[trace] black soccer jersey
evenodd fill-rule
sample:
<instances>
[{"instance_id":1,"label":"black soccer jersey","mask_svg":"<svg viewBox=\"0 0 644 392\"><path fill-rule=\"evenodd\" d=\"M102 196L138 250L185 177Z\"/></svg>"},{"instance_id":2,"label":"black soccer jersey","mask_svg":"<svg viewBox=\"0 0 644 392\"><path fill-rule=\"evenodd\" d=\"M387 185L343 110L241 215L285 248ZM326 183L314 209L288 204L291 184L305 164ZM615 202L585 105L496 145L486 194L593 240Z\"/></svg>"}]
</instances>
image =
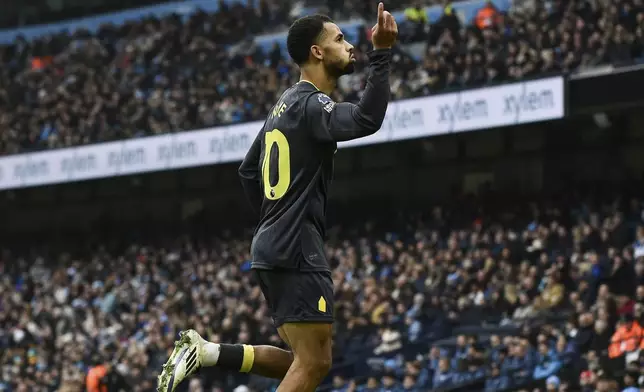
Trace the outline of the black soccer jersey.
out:
<instances>
[{"instance_id":1,"label":"black soccer jersey","mask_svg":"<svg viewBox=\"0 0 644 392\"><path fill-rule=\"evenodd\" d=\"M328 190L333 176L333 160L337 147L337 142L351 140L375 133L382 126L390 96L389 77L390 50L376 50L369 53L370 63L366 89L358 105L347 103L336 103L309 82L303 80L285 91L273 108L246 156L239 170L245 192L253 207L259 211L260 220L254 234L251 250L253 268L262 269L284 268L305 271L326 271L330 269L324 252L325 222Z\"/></svg>"}]
</instances>

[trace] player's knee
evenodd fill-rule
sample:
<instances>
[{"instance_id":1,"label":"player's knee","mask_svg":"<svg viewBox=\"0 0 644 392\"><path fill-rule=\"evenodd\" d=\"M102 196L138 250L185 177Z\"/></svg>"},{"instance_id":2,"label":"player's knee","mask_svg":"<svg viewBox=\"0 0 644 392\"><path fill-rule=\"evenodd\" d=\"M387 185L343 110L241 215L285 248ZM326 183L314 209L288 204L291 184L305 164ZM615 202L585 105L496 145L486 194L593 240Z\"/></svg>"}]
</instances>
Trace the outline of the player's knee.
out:
<instances>
[{"instance_id":1,"label":"player's knee","mask_svg":"<svg viewBox=\"0 0 644 392\"><path fill-rule=\"evenodd\" d=\"M306 372L317 377L322 378L327 375L331 368L332 364L332 360L331 356L316 354L312 354L308 355L305 354L301 355L295 355L295 363L302 367L306 369Z\"/></svg>"},{"instance_id":2,"label":"player's knee","mask_svg":"<svg viewBox=\"0 0 644 392\"><path fill-rule=\"evenodd\" d=\"M327 375L331 369L332 365L332 357L333 356L329 355L318 359L318 363L316 365L316 370L317 368L319 374L323 377Z\"/></svg>"},{"instance_id":3,"label":"player's knee","mask_svg":"<svg viewBox=\"0 0 644 392\"><path fill-rule=\"evenodd\" d=\"M323 358L321 359L317 359L314 364L314 368L312 369L317 376L321 379L325 377L329 372L331 369L332 364L332 360L330 359Z\"/></svg>"}]
</instances>

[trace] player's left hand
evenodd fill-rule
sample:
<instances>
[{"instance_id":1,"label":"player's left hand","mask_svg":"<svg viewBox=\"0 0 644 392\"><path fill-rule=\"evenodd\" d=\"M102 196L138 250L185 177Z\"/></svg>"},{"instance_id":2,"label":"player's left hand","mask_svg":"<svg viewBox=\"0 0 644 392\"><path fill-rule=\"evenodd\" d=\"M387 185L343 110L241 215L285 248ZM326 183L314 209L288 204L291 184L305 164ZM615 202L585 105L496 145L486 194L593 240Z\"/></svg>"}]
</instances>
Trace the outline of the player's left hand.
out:
<instances>
[{"instance_id":1,"label":"player's left hand","mask_svg":"<svg viewBox=\"0 0 644 392\"><path fill-rule=\"evenodd\" d=\"M384 5L381 1L378 6L378 13L377 22L372 29L372 40L374 49L382 49L391 48L395 42L398 34L398 28L395 19L390 12L384 10Z\"/></svg>"}]
</instances>

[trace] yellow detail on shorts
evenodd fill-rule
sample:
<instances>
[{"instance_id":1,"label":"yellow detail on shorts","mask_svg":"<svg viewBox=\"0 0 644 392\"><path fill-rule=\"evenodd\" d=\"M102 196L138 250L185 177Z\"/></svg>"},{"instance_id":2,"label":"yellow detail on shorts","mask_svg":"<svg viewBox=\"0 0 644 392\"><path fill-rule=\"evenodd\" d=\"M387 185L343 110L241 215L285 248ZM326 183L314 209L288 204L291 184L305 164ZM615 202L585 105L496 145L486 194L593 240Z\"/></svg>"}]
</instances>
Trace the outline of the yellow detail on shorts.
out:
<instances>
[{"instance_id":1,"label":"yellow detail on shorts","mask_svg":"<svg viewBox=\"0 0 644 392\"><path fill-rule=\"evenodd\" d=\"M327 306L325 298L321 296L318 302L318 310L323 313L326 313Z\"/></svg>"},{"instance_id":2,"label":"yellow detail on shorts","mask_svg":"<svg viewBox=\"0 0 644 392\"><path fill-rule=\"evenodd\" d=\"M250 372L253 366L254 360L254 350L253 346L247 345L243 345L243 358L241 366L239 371L242 373L246 373Z\"/></svg>"}]
</instances>

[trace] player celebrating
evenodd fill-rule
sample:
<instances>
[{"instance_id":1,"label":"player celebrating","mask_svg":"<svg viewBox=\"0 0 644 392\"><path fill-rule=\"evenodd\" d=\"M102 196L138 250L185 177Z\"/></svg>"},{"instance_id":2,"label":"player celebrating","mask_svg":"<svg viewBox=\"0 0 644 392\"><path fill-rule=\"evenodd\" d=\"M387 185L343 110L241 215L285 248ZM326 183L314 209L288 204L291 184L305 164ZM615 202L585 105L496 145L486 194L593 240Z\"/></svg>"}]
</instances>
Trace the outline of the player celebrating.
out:
<instances>
[{"instance_id":1,"label":"player celebrating","mask_svg":"<svg viewBox=\"0 0 644 392\"><path fill-rule=\"evenodd\" d=\"M379 3L377 23L372 30L373 51L368 54L370 62L366 89L358 105L333 102L329 97L341 76L353 72L355 59L352 45L346 41L339 27L326 16L306 16L295 21L288 31L287 46L289 54L301 70L301 80L284 93L273 108L246 156L239 170L245 193L261 217L251 245L252 264L279 334L292 351L269 346L232 345L207 342L194 330L183 332L159 378L158 392L173 392L179 383L201 367L216 366L240 372L249 372L281 380L277 392L312 392L320 384L330 369L332 356L333 284L324 246L327 195L333 174L333 161L338 142L360 138L374 133L382 126L390 95L389 81L391 49L397 37L397 25L391 14Z\"/></svg>"}]
</instances>

